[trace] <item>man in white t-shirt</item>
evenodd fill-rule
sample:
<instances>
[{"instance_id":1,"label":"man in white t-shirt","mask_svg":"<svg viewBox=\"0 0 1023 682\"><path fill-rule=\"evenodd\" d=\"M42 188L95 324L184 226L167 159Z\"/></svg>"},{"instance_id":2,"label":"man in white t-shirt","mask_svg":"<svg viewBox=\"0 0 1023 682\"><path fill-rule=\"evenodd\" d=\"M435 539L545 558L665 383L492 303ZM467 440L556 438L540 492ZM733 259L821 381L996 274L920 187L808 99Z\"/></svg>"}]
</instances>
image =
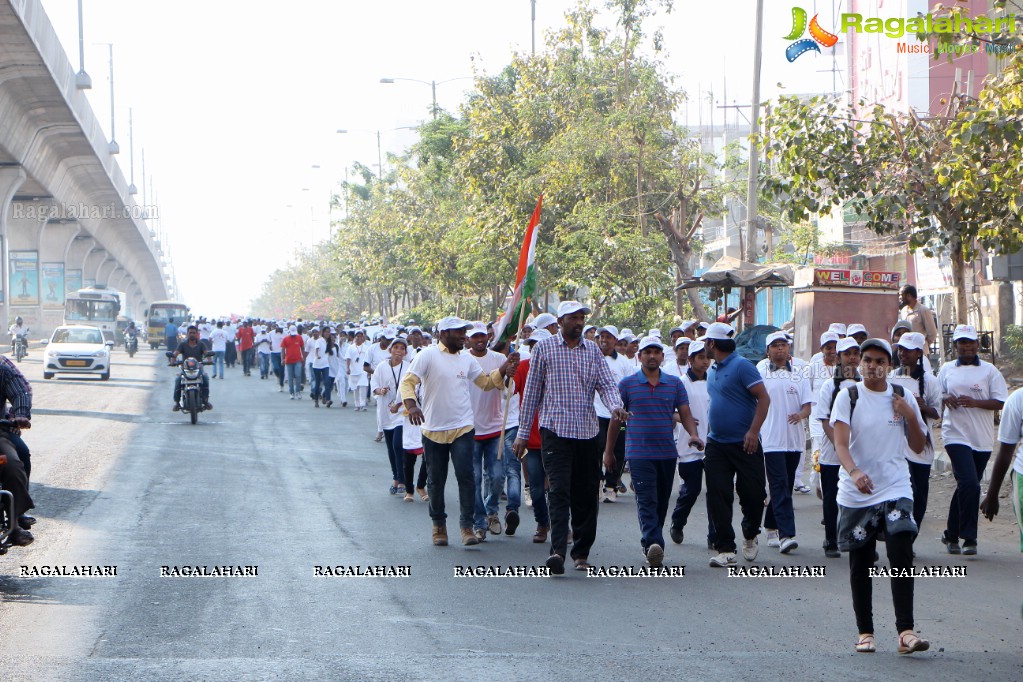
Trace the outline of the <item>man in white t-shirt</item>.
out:
<instances>
[{"instance_id":1,"label":"man in white t-shirt","mask_svg":"<svg viewBox=\"0 0 1023 682\"><path fill-rule=\"evenodd\" d=\"M430 514L433 524L433 545L448 545L444 491L450 462L454 469L459 491L459 522L463 545L470 546L480 543L472 528L475 509L474 481L472 459L475 431L469 382L484 390L496 390L503 386L505 378L514 378L519 356L514 354L498 368L486 375L473 355L463 353L466 331L473 325L456 317L447 317L438 323L440 345L427 348L418 354L400 384L400 395L412 423L421 426L429 473L428 488ZM420 386L421 408L415 391Z\"/></svg>"},{"instance_id":2,"label":"man in white t-shirt","mask_svg":"<svg viewBox=\"0 0 1023 682\"><path fill-rule=\"evenodd\" d=\"M956 360L945 363L939 371L938 380L945 409L942 425L942 440L952 466L957 486L951 500L946 527L942 540L949 554L977 555L977 540L980 494L980 481L992 451L995 432L994 423L995 412L1001 409L1008 396L1006 383L1000 372L992 364L982 361L978 355L979 344L976 329L970 325L958 325L953 332L953 341L958 356ZM964 544L961 550L959 544L961 538Z\"/></svg>"},{"instance_id":3,"label":"man in white t-shirt","mask_svg":"<svg viewBox=\"0 0 1023 682\"><path fill-rule=\"evenodd\" d=\"M356 332L354 340L348 347L345 358L349 388L353 391L355 404L355 411L366 411L367 391L369 384L369 379L364 367L368 361L368 356L370 345L366 340L365 332L361 329Z\"/></svg>"},{"instance_id":4,"label":"man in white t-shirt","mask_svg":"<svg viewBox=\"0 0 1023 682\"><path fill-rule=\"evenodd\" d=\"M1009 470L1012 461L1010 501L1020 532L1020 548L1023 553L1023 495L1023 449L1017 451L1017 445L1023 436L1023 390L1016 390L1007 400L1004 405L999 428L998 439L1000 444L999 451L993 466L988 489L980 506L980 510L989 521L993 521L999 510L999 495L1005 475Z\"/></svg>"},{"instance_id":5,"label":"man in white t-shirt","mask_svg":"<svg viewBox=\"0 0 1023 682\"><path fill-rule=\"evenodd\" d=\"M672 513L669 534L674 543L681 544L684 538L684 529L692 509L702 490L704 451L688 444L688 436L679 422L676 426L676 446L678 454L677 467L680 479L679 492L675 507ZM709 394L707 388L707 371L711 363L701 339L684 344L678 343L678 347L686 347L689 353L686 367L681 378L688 396L690 410L697 425L697 434L702 441L706 441L709 423ZM708 549L714 549L714 531L708 510L708 532L707 537ZM684 335L680 340L690 341Z\"/></svg>"},{"instance_id":6,"label":"man in white t-shirt","mask_svg":"<svg viewBox=\"0 0 1023 682\"><path fill-rule=\"evenodd\" d=\"M809 417L812 402L810 381L804 372L794 369L790 360L790 343L787 335L780 331L769 334L766 340L768 358L766 366L758 367L770 400L767 416L760 430L767 480L770 491L770 502L766 511L764 523L768 537L768 546L778 546L781 553L787 554L798 547L792 503L792 495L796 470L804 448L805 440L802 422Z\"/></svg>"},{"instance_id":7,"label":"man in white t-shirt","mask_svg":"<svg viewBox=\"0 0 1023 682\"><path fill-rule=\"evenodd\" d=\"M218 378L223 379L225 371L225 361L227 338L227 334L225 330L223 321L218 321L215 329L210 333L209 338L210 347L214 354L214 360L212 378Z\"/></svg>"},{"instance_id":8,"label":"man in white t-shirt","mask_svg":"<svg viewBox=\"0 0 1023 682\"><path fill-rule=\"evenodd\" d=\"M597 330L596 342L613 376L616 385L626 376L632 373L632 368L623 354L618 353L615 349L620 333L614 325L604 325ZM602 498L604 502L612 503L616 501L625 462L625 437L619 437L615 443L615 453L616 465L614 469L605 471ZM607 438L607 432L611 419L611 414L600 398L599 394L595 393L593 401L598 423L598 434L597 441L598 451L603 453Z\"/></svg>"},{"instance_id":9,"label":"man in white t-shirt","mask_svg":"<svg viewBox=\"0 0 1023 682\"><path fill-rule=\"evenodd\" d=\"M679 334L673 342L674 349L673 353L665 353L665 361L662 367L662 371L682 379L688 369L689 344L693 341L685 336Z\"/></svg>"},{"instance_id":10,"label":"man in white t-shirt","mask_svg":"<svg viewBox=\"0 0 1023 682\"><path fill-rule=\"evenodd\" d=\"M282 323L276 322L273 331L269 332L270 348L270 358L273 371L279 385L279 392L283 392L284 376L284 366L282 356L282 343L285 336Z\"/></svg>"}]
</instances>

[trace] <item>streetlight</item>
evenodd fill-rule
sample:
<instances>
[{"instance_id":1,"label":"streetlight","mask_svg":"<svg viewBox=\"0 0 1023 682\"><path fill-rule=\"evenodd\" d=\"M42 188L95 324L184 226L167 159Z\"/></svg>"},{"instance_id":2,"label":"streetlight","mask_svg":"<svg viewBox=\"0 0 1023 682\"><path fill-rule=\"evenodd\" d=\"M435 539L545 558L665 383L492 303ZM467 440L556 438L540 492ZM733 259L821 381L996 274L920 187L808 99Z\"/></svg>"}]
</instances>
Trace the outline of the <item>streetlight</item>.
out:
<instances>
[{"instance_id":1,"label":"streetlight","mask_svg":"<svg viewBox=\"0 0 1023 682\"><path fill-rule=\"evenodd\" d=\"M335 131L338 134L347 134L350 132L371 133L375 133L377 139L378 157L378 178L382 180L382 161L381 130L372 131L370 130L357 130L339 129ZM415 130L417 126L403 126L387 130L387 132L402 130Z\"/></svg>"},{"instance_id":2,"label":"streetlight","mask_svg":"<svg viewBox=\"0 0 1023 682\"><path fill-rule=\"evenodd\" d=\"M101 45L107 45L109 52L109 68L110 90L111 126L111 139L109 145L109 153L112 155L119 154L119 146L116 141L115 128L114 81L113 56L113 47L112 43L98 43Z\"/></svg>"},{"instance_id":3,"label":"streetlight","mask_svg":"<svg viewBox=\"0 0 1023 682\"><path fill-rule=\"evenodd\" d=\"M437 104L436 91L437 85L439 85L455 81L474 78L471 76L465 76L448 79L440 81L427 81L410 78L381 78L379 82L383 84L393 84L399 81L403 81L414 82L430 86L432 94L432 117L435 121L437 117Z\"/></svg>"},{"instance_id":4,"label":"streetlight","mask_svg":"<svg viewBox=\"0 0 1023 682\"><path fill-rule=\"evenodd\" d=\"M83 20L82 0L78 0L78 22L79 44L80 69L76 76L76 88L82 90L87 89L91 89L92 85L91 77L86 72L84 68L84 43Z\"/></svg>"},{"instance_id":5,"label":"streetlight","mask_svg":"<svg viewBox=\"0 0 1023 682\"><path fill-rule=\"evenodd\" d=\"M131 107L129 109L129 124L130 168L130 176L131 178L128 190L129 195L133 195L137 194L137 189L134 180L134 156L133 133L133 111Z\"/></svg>"}]
</instances>

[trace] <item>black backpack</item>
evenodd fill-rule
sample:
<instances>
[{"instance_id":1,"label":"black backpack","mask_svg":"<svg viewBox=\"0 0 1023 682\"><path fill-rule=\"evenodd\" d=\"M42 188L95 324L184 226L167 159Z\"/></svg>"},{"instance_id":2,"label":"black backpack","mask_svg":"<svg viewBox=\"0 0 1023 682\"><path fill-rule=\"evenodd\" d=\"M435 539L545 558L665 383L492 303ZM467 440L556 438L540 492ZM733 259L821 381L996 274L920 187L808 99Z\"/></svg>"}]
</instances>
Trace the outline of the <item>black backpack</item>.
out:
<instances>
[{"instance_id":1,"label":"black backpack","mask_svg":"<svg viewBox=\"0 0 1023 682\"><path fill-rule=\"evenodd\" d=\"M858 387L854 385L847 388L850 398L850 412L849 421L851 427L852 418L858 398ZM905 391L903 386L893 383L892 386L893 393L901 397L905 398Z\"/></svg>"}]
</instances>

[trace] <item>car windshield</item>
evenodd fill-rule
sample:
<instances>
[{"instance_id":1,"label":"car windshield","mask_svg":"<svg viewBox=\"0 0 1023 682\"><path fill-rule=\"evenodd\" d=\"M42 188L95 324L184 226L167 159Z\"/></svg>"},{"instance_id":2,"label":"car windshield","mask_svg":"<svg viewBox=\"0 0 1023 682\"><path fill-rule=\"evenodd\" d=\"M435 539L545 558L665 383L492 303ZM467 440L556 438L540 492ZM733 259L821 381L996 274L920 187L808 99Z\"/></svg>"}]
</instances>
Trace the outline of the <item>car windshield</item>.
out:
<instances>
[{"instance_id":1,"label":"car windshield","mask_svg":"<svg viewBox=\"0 0 1023 682\"><path fill-rule=\"evenodd\" d=\"M103 339L100 331L92 329L58 329L54 334L52 343L61 344L103 344Z\"/></svg>"}]
</instances>

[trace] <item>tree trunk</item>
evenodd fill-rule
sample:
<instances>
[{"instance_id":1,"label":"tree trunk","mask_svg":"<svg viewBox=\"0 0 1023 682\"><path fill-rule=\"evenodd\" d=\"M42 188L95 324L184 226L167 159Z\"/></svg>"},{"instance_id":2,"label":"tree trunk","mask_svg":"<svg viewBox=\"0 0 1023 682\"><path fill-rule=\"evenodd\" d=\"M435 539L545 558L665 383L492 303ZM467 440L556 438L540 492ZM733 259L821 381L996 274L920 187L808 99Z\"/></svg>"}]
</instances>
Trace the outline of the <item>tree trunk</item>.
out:
<instances>
[{"instance_id":1,"label":"tree trunk","mask_svg":"<svg viewBox=\"0 0 1023 682\"><path fill-rule=\"evenodd\" d=\"M951 230L952 234L950 245L950 257L952 269L952 279L954 290L956 324L968 324L968 312L965 281L965 264L963 244L961 234L957 227Z\"/></svg>"},{"instance_id":2,"label":"tree trunk","mask_svg":"<svg viewBox=\"0 0 1023 682\"><path fill-rule=\"evenodd\" d=\"M686 226L687 232L683 233L679 218L679 211L674 211L671 220L659 212L654 214L661 230L665 235L680 277L684 281L693 277L693 269L691 264L692 250L690 241L692 234L699 223L700 215L691 227ZM693 288L685 290L697 320L710 323L711 319L706 311L697 289Z\"/></svg>"}]
</instances>

